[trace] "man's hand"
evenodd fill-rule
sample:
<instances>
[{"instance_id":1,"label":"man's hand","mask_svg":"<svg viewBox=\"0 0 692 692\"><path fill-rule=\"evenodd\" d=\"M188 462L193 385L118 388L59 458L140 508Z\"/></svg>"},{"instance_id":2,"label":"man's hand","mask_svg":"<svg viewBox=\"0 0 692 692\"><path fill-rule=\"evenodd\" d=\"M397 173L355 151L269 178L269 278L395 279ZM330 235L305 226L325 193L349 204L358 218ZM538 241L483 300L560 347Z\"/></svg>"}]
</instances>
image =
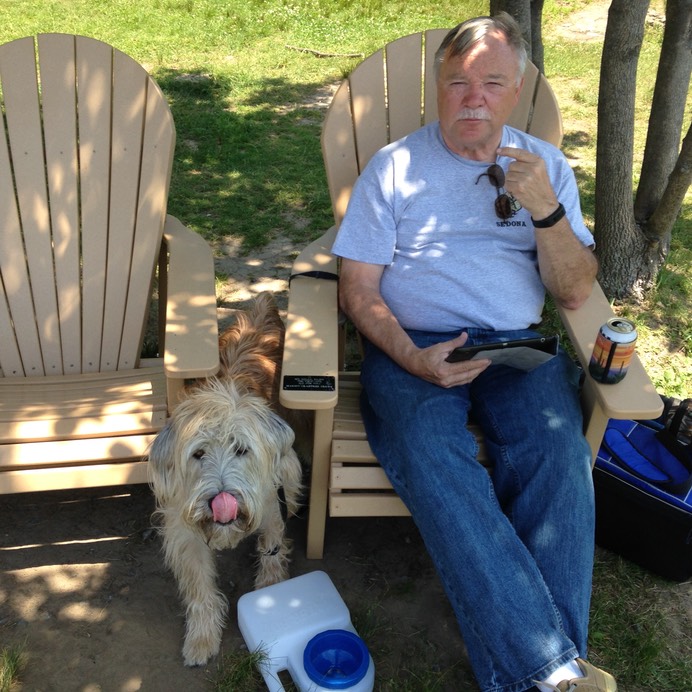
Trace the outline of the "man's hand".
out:
<instances>
[{"instance_id":1,"label":"man's hand","mask_svg":"<svg viewBox=\"0 0 692 692\"><path fill-rule=\"evenodd\" d=\"M543 283L559 305L571 309L579 308L590 295L598 268L597 261L591 249L584 246L572 230L568 216L564 216L552 227L534 229L539 269ZM545 163L541 157L519 148L502 147L497 150L498 155L513 158L506 176L505 189L513 195L531 215L533 219L542 220L551 215L558 207L558 200L547 175Z\"/></svg>"},{"instance_id":2,"label":"man's hand","mask_svg":"<svg viewBox=\"0 0 692 692\"><path fill-rule=\"evenodd\" d=\"M502 147L497 150L498 155L515 159L509 166L506 176L505 189L520 202L523 207L536 219L544 219L554 212L558 205L558 201L548 176L544 160L535 154L519 148L509 147Z\"/></svg>"},{"instance_id":3,"label":"man's hand","mask_svg":"<svg viewBox=\"0 0 692 692\"><path fill-rule=\"evenodd\" d=\"M447 388L467 384L490 365L490 360L478 360L449 363L445 360L454 349L466 343L468 336L465 332L452 340L421 349L417 347L400 325L382 298L379 287L384 267L380 265L372 265L342 258L339 287L340 305L362 334L408 372L439 386Z\"/></svg>"},{"instance_id":4,"label":"man's hand","mask_svg":"<svg viewBox=\"0 0 692 692\"><path fill-rule=\"evenodd\" d=\"M469 337L465 332L452 340L414 351L410 356L407 368L410 372L432 383L445 388L468 384L491 364L489 359L463 361L455 363L450 363L445 360L454 349L464 345Z\"/></svg>"}]
</instances>

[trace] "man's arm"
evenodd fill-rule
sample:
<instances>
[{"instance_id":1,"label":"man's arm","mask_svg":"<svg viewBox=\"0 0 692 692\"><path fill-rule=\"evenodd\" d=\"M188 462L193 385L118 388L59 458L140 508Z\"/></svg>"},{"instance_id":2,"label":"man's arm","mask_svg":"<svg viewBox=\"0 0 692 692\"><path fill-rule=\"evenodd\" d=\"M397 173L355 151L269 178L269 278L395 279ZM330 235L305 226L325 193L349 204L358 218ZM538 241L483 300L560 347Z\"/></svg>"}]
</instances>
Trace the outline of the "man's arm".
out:
<instances>
[{"instance_id":1,"label":"man's arm","mask_svg":"<svg viewBox=\"0 0 692 692\"><path fill-rule=\"evenodd\" d=\"M364 263L342 258L339 285L340 305L361 333L370 341L387 354L405 370L426 380L443 387L449 387L468 383L491 363L487 360L470 361L452 364L445 361L450 352L466 342L467 337L465 333L452 340L423 349L417 348L384 301L380 292L380 283L384 266Z\"/></svg>"},{"instance_id":2,"label":"man's arm","mask_svg":"<svg viewBox=\"0 0 692 692\"><path fill-rule=\"evenodd\" d=\"M590 295L598 268L597 260L591 248L584 246L574 234L567 218L563 217L555 226L543 229L535 229L538 252L539 269L543 283L559 305L571 309L578 309Z\"/></svg>"},{"instance_id":3,"label":"man's arm","mask_svg":"<svg viewBox=\"0 0 692 692\"><path fill-rule=\"evenodd\" d=\"M539 269L543 283L554 298L561 306L573 309L579 308L590 295L598 268L597 260L591 249L584 246L571 229L569 219L565 216L552 227L535 229ZM516 159L510 164L506 179L506 188L536 220L543 220L552 214L558 206L559 202L548 177L544 161L537 155L522 149L506 147L498 149L498 154Z\"/></svg>"}]
</instances>

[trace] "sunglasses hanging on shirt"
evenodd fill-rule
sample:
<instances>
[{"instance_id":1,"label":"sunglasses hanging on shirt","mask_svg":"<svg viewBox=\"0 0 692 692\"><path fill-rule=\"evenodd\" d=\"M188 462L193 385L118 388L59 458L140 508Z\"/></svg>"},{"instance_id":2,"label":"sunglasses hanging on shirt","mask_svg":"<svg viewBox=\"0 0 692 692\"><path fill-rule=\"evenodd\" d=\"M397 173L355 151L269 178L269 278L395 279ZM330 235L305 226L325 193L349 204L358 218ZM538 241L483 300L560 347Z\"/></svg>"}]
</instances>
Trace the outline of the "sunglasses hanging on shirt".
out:
<instances>
[{"instance_id":1,"label":"sunglasses hanging on shirt","mask_svg":"<svg viewBox=\"0 0 692 692\"><path fill-rule=\"evenodd\" d=\"M506 220L512 217L522 208L520 203L509 193L504 191L505 177L504 171L500 165L496 164L491 164L486 172L478 176L476 183L477 185L481 178L487 176L489 181L496 188L497 196L494 205L496 214L501 220Z\"/></svg>"}]
</instances>

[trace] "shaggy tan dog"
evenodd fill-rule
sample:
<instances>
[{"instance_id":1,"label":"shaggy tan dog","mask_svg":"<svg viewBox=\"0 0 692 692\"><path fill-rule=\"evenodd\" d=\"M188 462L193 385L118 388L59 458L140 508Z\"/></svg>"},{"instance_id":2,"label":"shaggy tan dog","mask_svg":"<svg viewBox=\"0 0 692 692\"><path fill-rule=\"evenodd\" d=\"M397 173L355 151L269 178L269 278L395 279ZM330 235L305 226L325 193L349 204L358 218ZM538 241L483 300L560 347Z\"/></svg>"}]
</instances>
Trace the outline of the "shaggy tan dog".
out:
<instances>
[{"instance_id":1,"label":"shaggy tan dog","mask_svg":"<svg viewBox=\"0 0 692 692\"><path fill-rule=\"evenodd\" d=\"M219 650L228 604L218 585L214 550L236 547L243 539L256 533L259 557L255 588L286 580L290 545L284 535L286 516L297 512L303 469L293 449L294 431L276 411L280 359L282 352L284 328L271 294L260 294L249 311L239 314L235 323L220 338L221 369L218 376L195 383L153 443L149 459L151 482L156 498L166 562L173 572L186 608L186 630L182 656L186 665L202 665Z\"/></svg>"}]
</instances>

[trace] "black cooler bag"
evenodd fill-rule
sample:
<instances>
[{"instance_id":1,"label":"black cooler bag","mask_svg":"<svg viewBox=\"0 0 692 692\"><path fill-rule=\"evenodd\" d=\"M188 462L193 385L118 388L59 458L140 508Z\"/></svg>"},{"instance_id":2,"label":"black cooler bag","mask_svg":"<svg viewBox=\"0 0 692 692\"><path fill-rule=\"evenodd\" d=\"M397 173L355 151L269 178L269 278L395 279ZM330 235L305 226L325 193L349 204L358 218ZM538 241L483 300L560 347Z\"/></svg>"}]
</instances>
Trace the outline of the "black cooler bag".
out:
<instances>
[{"instance_id":1,"label":"black cooler bag","mask_svg":"<svg viewBox=\"0 0 692 692\"><path fill-rule=\"evenodd\" d=\"M663 426L655 422L620 421L610 420L593 472L596 497L596 543L661 576L676 581L687 581L692 575L692 473L689 448L684 447L673 456L659 439Z\"/></svg>"}]
</instances>

